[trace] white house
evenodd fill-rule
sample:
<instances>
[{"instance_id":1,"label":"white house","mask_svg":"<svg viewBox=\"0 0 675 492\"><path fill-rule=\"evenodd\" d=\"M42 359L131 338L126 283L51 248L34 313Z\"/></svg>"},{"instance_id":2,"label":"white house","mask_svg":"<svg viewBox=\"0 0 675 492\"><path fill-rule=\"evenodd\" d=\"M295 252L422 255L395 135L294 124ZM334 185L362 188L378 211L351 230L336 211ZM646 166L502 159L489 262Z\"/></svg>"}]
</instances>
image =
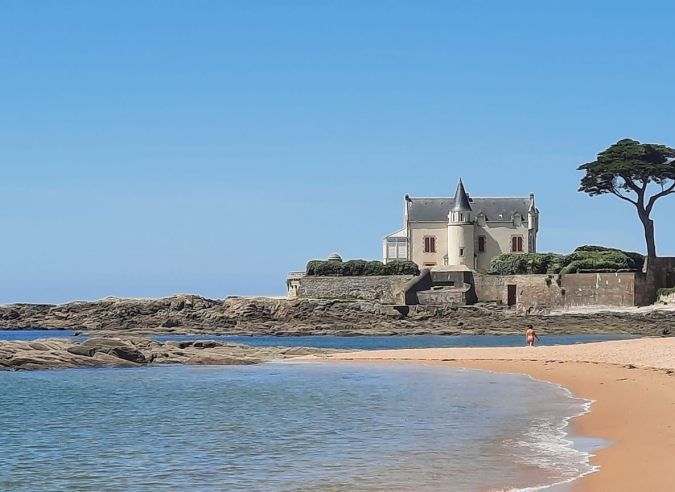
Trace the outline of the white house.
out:
<instances>
[{"instance_id":1,"label":"white house","mask_svg":"<svg viewBox=\"0 0 675 492\"><path fill-rule=\"evenodd\" d=\"M405 195L404 228L383 238L383 259L384 263L394 259L410 259L422 267L431 267L439 265L463 265L478 271L488 268L492 258L497 255L510 252L517 253L536 252L536 244L539 225L539 211L536 207L533 194L526 198L513 197L469 197L460 178L454 198L412 198Z\"/></svg>"}]
</instances>

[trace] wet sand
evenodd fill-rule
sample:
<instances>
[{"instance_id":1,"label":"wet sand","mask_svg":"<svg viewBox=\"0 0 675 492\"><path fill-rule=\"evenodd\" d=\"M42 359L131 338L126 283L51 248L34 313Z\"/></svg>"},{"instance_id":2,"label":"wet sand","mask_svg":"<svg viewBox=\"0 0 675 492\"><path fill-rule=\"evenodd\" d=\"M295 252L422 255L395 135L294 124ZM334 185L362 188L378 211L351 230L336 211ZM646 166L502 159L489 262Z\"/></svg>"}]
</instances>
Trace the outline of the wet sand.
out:
<instances>
[{"instance_id":1,"label":"wet sand","mask_svg":"<svg viewBox=\"0 0 675 492\"><path fill-rule=\"evenodd\" d=\"M559 384L571 390L576 396L594 400L591 412L572 421L575 433L584 436L604 438L614 443L611 447L599 450L591 462L600 466L600 470L573 483L572 490L579 492L642 492L673 492L675 488L675 338L653 339L602 342L583 345L509 348L412 349L356 352L307 358L313 360L403 363L419 363L480 369L500 372L525 373L535 378Z\"/></svg>"}]
</instances>

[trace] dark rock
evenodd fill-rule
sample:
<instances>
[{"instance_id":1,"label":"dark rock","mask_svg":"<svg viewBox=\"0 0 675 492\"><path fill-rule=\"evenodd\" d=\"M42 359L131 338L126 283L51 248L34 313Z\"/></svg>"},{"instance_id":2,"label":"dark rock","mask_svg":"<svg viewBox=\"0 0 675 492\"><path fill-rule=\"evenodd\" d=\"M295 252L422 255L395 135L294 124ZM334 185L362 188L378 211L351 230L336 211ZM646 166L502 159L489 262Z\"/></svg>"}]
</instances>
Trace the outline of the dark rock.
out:
<instances>
[{"instance_id":1,"label":"dark rock","mask_svg":"<svg viewBox=\"0 0 675 492\"><path fill-rule=\"evenodd\" d=\"M111 349L108 353L117 357L121 359L140 364L147 362L145 357L142 352L133 348L129 347L116 347Z\"/></svg>"},{"instance_id":2,"label":"dark rock","mask_svg":"<svg viewBox=\"0 0 675 492\"><path fill-rule=\"evenodd\" d=\"M88 357L92 357L96 352L96 348L89 346L79 345L69 347L65 350L71 354L76 355Z\"/></svg>"}]
</instances>

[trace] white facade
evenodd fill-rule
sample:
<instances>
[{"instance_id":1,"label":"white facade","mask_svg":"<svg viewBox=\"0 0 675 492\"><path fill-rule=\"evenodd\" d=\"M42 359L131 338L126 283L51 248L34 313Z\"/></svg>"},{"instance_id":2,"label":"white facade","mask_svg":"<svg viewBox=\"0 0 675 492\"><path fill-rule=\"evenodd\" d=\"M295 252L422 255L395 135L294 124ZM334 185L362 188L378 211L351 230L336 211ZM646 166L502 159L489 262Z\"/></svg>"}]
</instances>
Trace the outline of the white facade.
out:
<instances>
[{"instance_id":1,"label":"white facade","mask_svg":"<svg viewBox=\"0 0 675 492\"><path fill-rule=\"evenodd\" d=\"M383 239L383 262L395 259L410 259L422 268L444 265L464 265L478 271L487 270L493 257L503 253L521 253L536 252L537 235L539 227L539 212L535 205L533 194L526 198L472 198L466 193L461 180L454 198L415 198L405 197L404 228Z\"/></svg>"}]
</instances>

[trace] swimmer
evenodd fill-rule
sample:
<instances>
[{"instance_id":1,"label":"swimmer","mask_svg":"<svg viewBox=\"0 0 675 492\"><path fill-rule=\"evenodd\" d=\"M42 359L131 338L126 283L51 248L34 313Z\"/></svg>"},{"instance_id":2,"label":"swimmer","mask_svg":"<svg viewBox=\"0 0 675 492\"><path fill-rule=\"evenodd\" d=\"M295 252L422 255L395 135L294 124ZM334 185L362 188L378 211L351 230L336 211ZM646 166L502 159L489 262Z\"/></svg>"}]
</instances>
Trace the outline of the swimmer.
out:
<instances>
[{"instance_id":1,"label":"swimmer","mask_svg":"<svg viewBox=\"0 0 675 492\"><path fill-rule=\"evenodd\" d=\"M528 325L528 328L526 332L526 339L528 346L532 346L533 347L535 343L535 339L539 342L539 338L534 330L532 325Z\"/></svg>"}]
</instances>

